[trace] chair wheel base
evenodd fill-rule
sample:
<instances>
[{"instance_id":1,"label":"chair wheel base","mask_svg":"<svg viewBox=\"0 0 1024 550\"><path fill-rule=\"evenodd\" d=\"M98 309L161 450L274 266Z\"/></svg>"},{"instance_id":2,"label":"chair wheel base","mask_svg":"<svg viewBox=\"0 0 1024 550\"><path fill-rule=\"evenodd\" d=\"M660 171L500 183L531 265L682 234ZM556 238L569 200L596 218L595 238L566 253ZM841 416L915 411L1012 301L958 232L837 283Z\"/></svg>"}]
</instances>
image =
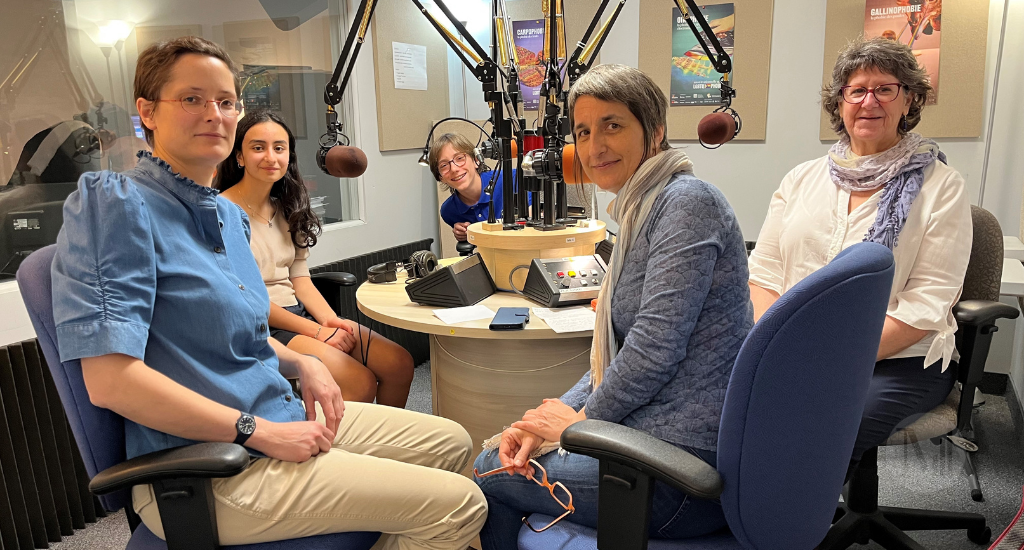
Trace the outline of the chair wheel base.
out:
<instances>
[{"instance_id":1,"label":"chair wheel base","mask_svg":"<svg viewBox=\"0 0 1024 550\"><path fill-rule=\"evenodd\" d=\"M971 489L971 497L973 501L978 502L984 502L983 492L979 489Z\"/></svg>"},{"instance_id":2,"label":"chair wheel base","mask_svg":"<svg viewBox=\"0 0 1024 550\"><path fill-rule=\"evenodd\" d=\"M975 543L985 545L991 543L992 533L990 528L986 526L984 529L967 529L967 535L969 540Z\"/></svg>"}]
</instances>

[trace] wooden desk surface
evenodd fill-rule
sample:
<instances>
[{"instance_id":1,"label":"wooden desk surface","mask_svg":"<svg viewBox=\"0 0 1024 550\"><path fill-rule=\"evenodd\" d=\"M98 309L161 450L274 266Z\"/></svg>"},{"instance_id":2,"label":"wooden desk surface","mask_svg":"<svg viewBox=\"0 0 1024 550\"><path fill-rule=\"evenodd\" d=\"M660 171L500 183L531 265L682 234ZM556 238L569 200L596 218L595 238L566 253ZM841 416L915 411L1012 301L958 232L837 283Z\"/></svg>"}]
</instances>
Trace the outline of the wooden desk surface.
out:
<instances>
[{"instance_id":1,"label":"wooden desk surface","mask_svg":"<svg viewBox=\"0 0 1024 550\"><path fill-rule=\"evenodd\" d=\"M400 276L395 283L363 283L356 292L356 299L359 310L371 318L388 325L417 332L445 336L503 340L552 339L592 337L592 330L560 334L556 333L542 320L531 313L531 320L524 330L502 331L489 330L490 319L479 320L448 325L432 314L435 307L419 305L410 301L406 292L405 278ZM496 312L501 307L531 307L540 307L538 304L511 292L500 291L478 303Z\"/></svg>"}]
</instances>

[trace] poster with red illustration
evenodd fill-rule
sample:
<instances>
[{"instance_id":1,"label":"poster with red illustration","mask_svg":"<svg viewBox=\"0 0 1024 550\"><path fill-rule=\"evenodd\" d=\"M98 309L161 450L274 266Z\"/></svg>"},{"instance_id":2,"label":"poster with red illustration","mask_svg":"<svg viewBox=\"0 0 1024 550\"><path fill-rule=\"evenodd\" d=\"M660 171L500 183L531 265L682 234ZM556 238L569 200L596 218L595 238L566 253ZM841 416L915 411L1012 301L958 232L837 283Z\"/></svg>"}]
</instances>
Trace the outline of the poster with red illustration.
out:
<instances>
[{"instance_id":1,"label":"poster with red illustration","mask_svg":"<svg viewBox=\"0 0 1024 550\"><path fill-rule=\"evenodd\" d=\"M866 38L882 37L906 44L912 49L920 64L928 73L934 92L929 96L927 104L936 104L938 99L941 33L942 0L866 0L864 34Z\"/></svg>"},{"instance_id":2,"label":"poster with red illustration","mask_svg":"<svg viewBox=\"0 0 1024 550\"><path fill-rule=\"evenodd\" d=\"M540 102L539 92L546 73L543 56L544 50L544 19L513 21L513 38L519 62L518 67L524 110L538 110Z\"/></svg>"}]
</instances>

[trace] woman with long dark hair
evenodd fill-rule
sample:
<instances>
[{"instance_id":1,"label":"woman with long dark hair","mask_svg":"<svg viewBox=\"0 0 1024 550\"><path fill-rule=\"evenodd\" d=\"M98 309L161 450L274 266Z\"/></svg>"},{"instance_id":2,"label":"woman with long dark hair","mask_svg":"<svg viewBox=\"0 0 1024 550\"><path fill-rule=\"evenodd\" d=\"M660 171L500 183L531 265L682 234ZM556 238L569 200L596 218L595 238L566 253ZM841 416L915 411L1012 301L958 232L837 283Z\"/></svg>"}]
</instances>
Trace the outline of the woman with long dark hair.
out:
<instances>
[{"instance_id":1,"label":"woman with long dark hair","mask_svg":"<svg viewBox=\"0 0 1024 550\"><path fill-rule=\"evenodd\" d=\"M312 283L307 265L309 249L316 244L322 226L310 207L310 201L297 164L294 136L281 117L272 111L261 110L247 114L239 123L232 153L220 166L216 185L224 197L242 208L249 216L251 231L250 245L271 299L270 325L272 336L293 350L322 359L341 388L345 400L377 403L404 408L413 376L413 360L407 350L389 340L350 320L339 318ZM371 339L373 354L369 353Z\"/></svg>"}]
</instances>

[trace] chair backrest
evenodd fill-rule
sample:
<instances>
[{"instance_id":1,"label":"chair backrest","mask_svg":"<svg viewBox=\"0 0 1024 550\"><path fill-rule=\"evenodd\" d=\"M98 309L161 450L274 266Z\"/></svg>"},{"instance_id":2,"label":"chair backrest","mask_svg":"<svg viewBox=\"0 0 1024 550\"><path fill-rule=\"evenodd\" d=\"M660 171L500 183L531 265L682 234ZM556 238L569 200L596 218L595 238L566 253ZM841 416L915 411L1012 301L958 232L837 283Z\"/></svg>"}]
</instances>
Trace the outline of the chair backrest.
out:
<instances>
[{"instance_id":1,"label":"chair backrest","mask_svg":"<svg viewBox=\"0 0 1024 550\"><path fill-rule=\"evenodd\" d=\"M977 300L999 301L1004 249L1002 230L995 216L983 208L971 205L973 232L972 245L969 262L965 276L961 300Z\"/></svg>"},{"instance_id":2,"label":"chair backrest","mask_svg":"<svg viewBox=\"0 0 1024 550\"><path fill-rule=\"evenodd\" d=\"M834 260L787 291L752 328L738 354L727 392L720 428L717 467L724 480L723 506L731 531L746 548L790 550L815 547L825 535L832 520L861 419L882 330L894 272L894 259L888 248L874 243L857 243L838 255Z\"/></svg>"},{"instance_id":3,"label":"chair backrest","mask_svg":"<svg viewBox=\"0 0 1024 550\"><path fill-rule=\"evenodd\" d=\"M59 358L52 304L51 266L56 246L50 245L31 254L21 264L16 275L19 287L42 350L65 410L89 477L94 477L97 473L126 459L124 420L114 412L94 406L90 401L84 382L80 360L61 362ZM118 510L131 501L127 490L99 497L107 511Z\"/></svg>"}]
</instances>

